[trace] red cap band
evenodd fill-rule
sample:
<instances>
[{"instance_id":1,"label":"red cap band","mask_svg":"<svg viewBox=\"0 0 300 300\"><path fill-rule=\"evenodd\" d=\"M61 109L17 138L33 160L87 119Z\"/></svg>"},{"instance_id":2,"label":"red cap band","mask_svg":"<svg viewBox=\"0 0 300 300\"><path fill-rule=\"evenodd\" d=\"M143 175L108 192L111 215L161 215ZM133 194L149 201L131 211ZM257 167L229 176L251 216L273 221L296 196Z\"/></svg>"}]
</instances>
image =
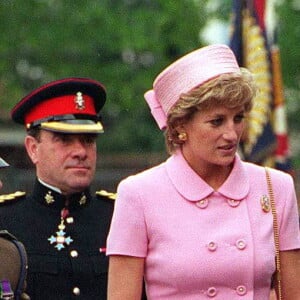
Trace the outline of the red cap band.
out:
<instances>
[{"instance_id":1,"label":"red cap band","mask_svg":"<svg viewBox=\"0 0 300 300\"><path fill-rule=\"evenodd\" d=\"M74 114L83 114L96 116L96 113L93 98L87 95L82 95L81 93L77 93L77 95L66 95L49 99L39 103L32 108L25 116L25 124L29 124L33 122L53 116L59 115Z\"/></svg>"}]
</instances>

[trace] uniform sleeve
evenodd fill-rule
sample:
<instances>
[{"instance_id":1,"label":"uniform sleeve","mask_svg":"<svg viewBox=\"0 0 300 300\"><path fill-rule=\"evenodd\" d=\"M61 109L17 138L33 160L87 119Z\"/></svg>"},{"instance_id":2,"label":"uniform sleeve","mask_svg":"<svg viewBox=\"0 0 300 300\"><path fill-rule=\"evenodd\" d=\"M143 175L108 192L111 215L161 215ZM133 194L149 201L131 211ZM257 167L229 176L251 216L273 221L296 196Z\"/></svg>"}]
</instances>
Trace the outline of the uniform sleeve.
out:
<instances>
[{"instance_id":1,"label":"uniform sleeve","mask_svg":"<svg viewBox=\"0 0 300 300\"><path fill-rule=\"evenodd\" d=\"M278 218L280 245L280 250L282 251L296 249L300 249L300 241L299 218L297 201L293 179L289 174L285 174L280 178L276 178L276 174L275 172L274 189L275 193L274 194L277 211Z\"/></svg>"},{"instance_id":2,"label":"uniform sleeve","mask_svg":"<svg viewBox=\"0 0 300 300\"><path fill-rule=\"evenodd\" d=\"M138 184L134 181L134 177L126 179L119 184L113 217L107 241L107 255L126 255L138 257L146 257L147 251L147 235L144 217L144 209L141 197L138 192Z\"/></svg>"}]
</instances>

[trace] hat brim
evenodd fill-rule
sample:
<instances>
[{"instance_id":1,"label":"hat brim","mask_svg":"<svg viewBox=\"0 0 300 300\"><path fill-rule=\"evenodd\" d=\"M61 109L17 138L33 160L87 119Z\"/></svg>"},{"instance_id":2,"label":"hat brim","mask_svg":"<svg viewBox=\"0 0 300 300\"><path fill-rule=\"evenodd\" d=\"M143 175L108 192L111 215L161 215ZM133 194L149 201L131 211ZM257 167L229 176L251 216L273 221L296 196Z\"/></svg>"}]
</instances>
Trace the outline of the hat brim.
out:
<instances>
[{"instance_id":1,"label":"hat brim","mask_svg":"<svg viewBox=\"0 0 300 300\"><path fill-rule=\"evenodd\" d=\"M96 134L102 133L104 132L102 124L100 122L94 123L87 123L89 124L84 123L80 124L81 123L75 123L77 124L66 122L45 122L40 124L40 128L46 130L56 132L66 133L77 134L85 133Z\"/></svg>"},{"instance_id":2,"label":"hat brim","mask_svg":"<svg viewBox=\"0 0 300 300\"><path fill-rule=\"evenodd\" d=\"M0 159L0 168L6 167L10 166L9 165L6 161L1 158Z\"/></svg>"}]
</instances>

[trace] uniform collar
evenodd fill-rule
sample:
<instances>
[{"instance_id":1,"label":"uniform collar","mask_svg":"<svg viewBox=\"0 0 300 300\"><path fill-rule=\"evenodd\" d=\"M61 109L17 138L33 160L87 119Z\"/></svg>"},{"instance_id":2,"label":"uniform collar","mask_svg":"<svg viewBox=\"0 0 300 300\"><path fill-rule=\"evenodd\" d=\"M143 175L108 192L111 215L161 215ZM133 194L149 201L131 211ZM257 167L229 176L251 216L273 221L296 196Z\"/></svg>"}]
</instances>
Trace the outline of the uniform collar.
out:
<instances>
[{"instance_id":1,"label":"uniform collar","mask_svg":"<svg viewBox=\"0 0 300 300\"><path fill-rule=\"evenodd\" d=\"M73 194L66 197L66 196L53 189L48 186L43 185L39 180L36 180L34 185L33 194L33 198L40 203L50 208L60 210L65 207L68 206L70 210L79 208L84 207L91 201L91 195L89 189L87 189L82 192Z\"/></svg>"},{"instance_id":2,"label":"uniform collar","mask_svg":"<svg viewBox=\"0 0 300 300\"><path fill-rule=\"evenodd\" d=\"M178 151L168 159L166 165L168 175L176 190L186 199L192 201L198 201L207 197L216 191L206 183L188 164L180 151ZM229 199L240 200L244 199L249 192L249 180L246 174L245 168L238 154L236 154L232 171L224 183L217 192L218 193Z\"/></svg>"}]
</instances>

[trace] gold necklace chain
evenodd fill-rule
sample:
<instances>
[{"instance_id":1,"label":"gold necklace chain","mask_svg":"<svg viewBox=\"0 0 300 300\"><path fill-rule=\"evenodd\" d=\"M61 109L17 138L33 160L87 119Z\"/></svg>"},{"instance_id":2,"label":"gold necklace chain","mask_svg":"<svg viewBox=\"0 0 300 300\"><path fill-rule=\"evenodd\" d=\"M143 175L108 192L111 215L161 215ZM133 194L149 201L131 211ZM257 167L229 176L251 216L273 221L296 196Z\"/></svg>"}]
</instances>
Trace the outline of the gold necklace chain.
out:
<instances>
[{"instance_id":1,"label":"gold necklace chain","mask_svg":"<svg viewBox=\"0 0 300 300\"><path fill-rule=\"evenodd\" d=\"M278 288L277 286L279 300L282 300L281 279L281 268L279 248L279 232L277 216L275 202L274 195L271 178L267 166L265 169L269 195L271 204L271 209L273 217L273 228L274 232L275 252L276 273L276 279L278 284Z\"/></svg>"}]
</instances>

